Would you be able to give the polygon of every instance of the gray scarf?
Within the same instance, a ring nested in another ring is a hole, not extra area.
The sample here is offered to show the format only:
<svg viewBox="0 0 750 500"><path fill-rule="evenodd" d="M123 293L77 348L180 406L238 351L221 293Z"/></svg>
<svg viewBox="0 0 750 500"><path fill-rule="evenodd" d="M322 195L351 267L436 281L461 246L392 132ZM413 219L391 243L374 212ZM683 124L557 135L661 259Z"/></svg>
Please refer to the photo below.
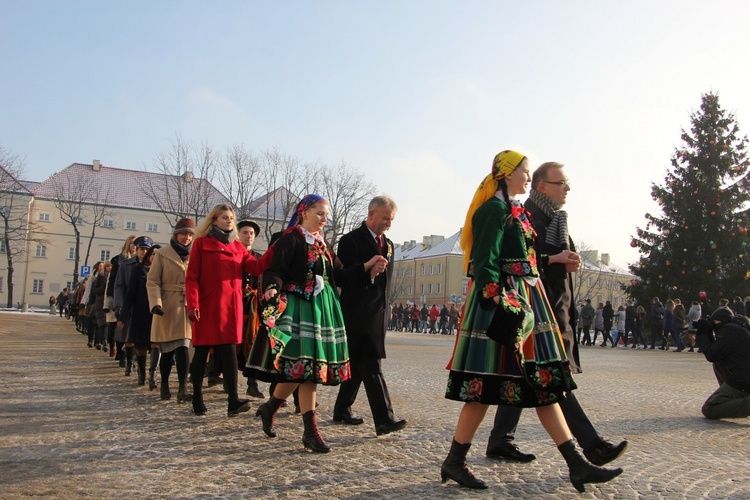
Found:
<svg viewBox="0 0 750 500"><path fill-rule="evenodd" d="M545 243L551 246L566 249L574 250L571 246L568 230L567 219L567 212L561 209L561 205L558 205L545 195L531 188L529 198L536 205L552 220L547 228Z"/></svg>

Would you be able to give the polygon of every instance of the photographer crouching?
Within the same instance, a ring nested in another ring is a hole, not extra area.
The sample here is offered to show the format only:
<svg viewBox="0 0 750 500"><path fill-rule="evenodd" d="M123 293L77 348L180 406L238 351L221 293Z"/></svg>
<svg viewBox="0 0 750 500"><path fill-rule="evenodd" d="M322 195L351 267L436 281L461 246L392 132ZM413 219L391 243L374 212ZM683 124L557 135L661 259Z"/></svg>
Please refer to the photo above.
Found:
<svg viewBox="0 0 750 500"><path fill-rule="evenodd" d="M702 319L695 323L697 330L697 342L706 359L714 364L714 371L720 386L706 401L701 410L704 416L710 419L733 418L741 418L750 416L750 329L744 324L738 321L731 309L727 307L720 307L713 312L709 319Z"/></svg>

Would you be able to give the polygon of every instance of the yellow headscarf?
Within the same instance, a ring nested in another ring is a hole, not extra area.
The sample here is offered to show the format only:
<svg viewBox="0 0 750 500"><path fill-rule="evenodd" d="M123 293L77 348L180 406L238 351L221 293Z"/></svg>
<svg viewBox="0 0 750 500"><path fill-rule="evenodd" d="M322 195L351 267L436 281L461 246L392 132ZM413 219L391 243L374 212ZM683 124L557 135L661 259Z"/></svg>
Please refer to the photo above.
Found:
<svg viewBox="0 0 750 500"><path fill-rule="evenodd" d="M506 150L497 154L493 161L491 173L486 176L480 184L475 194L468 210L460 239L460 245L464 253L464 268L468 271L469 263L471 259L471 253L473 245L473 230L472 219L475 212L482 204L494 196L498 189L498 181L506 176L511 174L520 163L526 158L523 154L510 150Z"/></svg>

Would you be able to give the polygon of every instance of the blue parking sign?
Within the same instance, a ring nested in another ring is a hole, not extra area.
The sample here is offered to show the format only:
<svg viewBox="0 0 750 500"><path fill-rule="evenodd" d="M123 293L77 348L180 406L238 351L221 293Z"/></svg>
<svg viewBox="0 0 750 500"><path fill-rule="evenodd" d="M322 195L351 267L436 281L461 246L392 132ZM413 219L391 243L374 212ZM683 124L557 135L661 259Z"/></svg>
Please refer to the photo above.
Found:
<svg viewBox="0 0 750 500"><path fill-rule="evenodd" d="M81 266L80 278L84 278L91 274L91 266Z"/></svg>

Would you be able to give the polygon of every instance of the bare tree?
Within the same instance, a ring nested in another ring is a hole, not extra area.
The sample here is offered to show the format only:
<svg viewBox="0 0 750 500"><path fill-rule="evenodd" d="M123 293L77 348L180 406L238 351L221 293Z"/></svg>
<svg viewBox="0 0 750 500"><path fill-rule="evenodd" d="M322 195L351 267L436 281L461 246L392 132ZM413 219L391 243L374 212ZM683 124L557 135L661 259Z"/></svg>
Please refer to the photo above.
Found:
<svg viewBox="0 0 750 500"><path fill-rule="evenodd" d="M96 192L97 200L86 208L86 216L83 220L83 223L90 224L91 229L84 262L84 266L88 265L92 244L96 234L97 228L103 227L102 224L105 219L114 217L114 212L112 208L106 204L106 200L110 199L108 190L106 193Z"/></svg>
<svg viewBox="0 0 750 500"><path fill-rule="evenodd" d="M213 176L217 165L216 155L211 147L204 142L197 150L178 135L172 142L169 151L159 153L156 157L154 167L158 174L139 177L140 187L148 198L152 200L170 223L175 223L180 219L186 217L193 218L196 222L206 214L218 201L212 183Z"/></svg>
<svg viewBox="0 0 750 500"><path fill-rule="evenodd" d="M248 211L252 203L263 190L262 174L263 166L260 159L240 145L235 145L228 148L218 171L218 180L219 186L234 208L239 219L243 219L249 216Z"/></svg>
<svg viewBox="0 0 750 500"><path fill-rule="evenodd" d="M41 244L47 243L41 230L31 216L31 194L19 181L23 174L23 161L15 154L5 149L0 146L0 226L0 245L5 253L7 268L7 307L12 307L14 298L14 278L15 264L28 254L28 244L32 241ZM37 235L29 240L31 234Z"/></svg>
<svg viewBox="0 0 750 500"><path fill-rule="evenodd" d="M57 174L52 179L53 203L63 221L71 225L75 237L73 280L74 287L78 284L80 256L80 227L84 222L83 216L86 205L97 199L97 187L95 183L89 181L82 176L64 176Z"/></svg>
<svg viewBox="0 0 750 500"><path fill-rule="evenodd" d="M262 182L263 188L267 194L264 217L267 222L265 229L265 235L268 242L272 235L277 229L273 222L281 222L279 227L283 229L285 221L289 220L300 198L306 194L303 190L310 185L306 180L308 175L298 158L282 152L277 148L265 151L261 156L263 168Z"/></svg>
<svg viewBox="0 0 750 500"><path fill-rule="evenodd" d="M330 223L326 228L326 240L335 248L341 236L355 227L365 218L369 202L376 193L376 186L365 179L364 174L354 169L342 161L340 165L336 168L326 166L320 169L319 173L321 180L320 194L328 200L330 208Z"/></svg>

